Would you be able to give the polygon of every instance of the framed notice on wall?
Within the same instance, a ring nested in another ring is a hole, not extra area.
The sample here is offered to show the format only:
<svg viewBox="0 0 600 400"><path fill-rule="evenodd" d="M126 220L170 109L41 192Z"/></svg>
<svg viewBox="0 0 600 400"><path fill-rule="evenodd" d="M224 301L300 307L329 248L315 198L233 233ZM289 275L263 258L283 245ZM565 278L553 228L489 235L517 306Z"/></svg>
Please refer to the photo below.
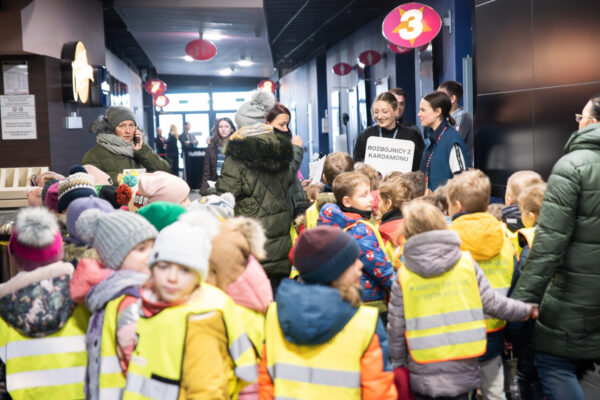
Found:
<svg viewBox="0 0 600 400"><path fill-rule="evenodd" d="M37 139L35 104L35 95L1 95L0 101L1 135L3 140L26 140Z"/></svg>

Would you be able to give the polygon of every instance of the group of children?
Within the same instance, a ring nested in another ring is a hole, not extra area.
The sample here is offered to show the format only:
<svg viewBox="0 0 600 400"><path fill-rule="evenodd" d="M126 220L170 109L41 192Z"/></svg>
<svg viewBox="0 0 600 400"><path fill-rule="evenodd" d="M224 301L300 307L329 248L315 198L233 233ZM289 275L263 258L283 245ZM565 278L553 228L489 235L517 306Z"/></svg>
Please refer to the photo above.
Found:
<svg viewBox="0 0 600 400"><path fill-rule="evenodd" d="M258 221L233 215L234 198L228 194L189 201L189 187L161 172L123 179L125 186L114 187L114 197L125 197L114 203L99 197L96 182L103 179L78 166L66 178L55 174L40 182L42 205L25 208L19 212L9 243L10 256L21 272L0 287L0 359L5 367L6 390L13 399L104 399L351 398L375 399L418 398L468 398L468 393L480 387L485 399L503 398L502 344L509 336L519 357L519 382L525 390L535 390L535 372L529 340L530 324L513 325L505 335L506 321L523 321L536 316L537 307L508 298L530 249L545 187L539 175L526 170L510 177L501 222L487 211L491 192L490 180L478 169L461 173L433 193L427 192L423 173L392 173L382 178L366 164L356 165L346 153L331 153L324 162L323 185L308 190L313 203L297 222L300 233L289 256L299 276L282 281L275 296L260 260L265 257L265 234Z"/></svg>

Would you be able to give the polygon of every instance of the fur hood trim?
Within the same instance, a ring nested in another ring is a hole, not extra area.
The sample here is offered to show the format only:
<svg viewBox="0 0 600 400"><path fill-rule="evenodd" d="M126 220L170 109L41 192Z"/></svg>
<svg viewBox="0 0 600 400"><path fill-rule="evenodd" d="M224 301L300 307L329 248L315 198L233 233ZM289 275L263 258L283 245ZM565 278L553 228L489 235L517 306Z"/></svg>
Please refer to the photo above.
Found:
<svg viewBox="0 0 600 400"><path fill-rule="evenodd" d="M58 262L37 268L34 270L29 272L23 271L19 273L7 282L0 285L0 298L24 288L32 284L40 282L47 279L52 279L64 275L73 275L74 267L71 263L63 262Z"/></svg>
<svg viewBox="0 0 600 400"><path fill-rule="evenodd" d="M266 257L266 253L264 249L264 246L266 242L266 237L263 229L259 222L250 218L241 216L230 219L225 223L233 229L240 232L244 235L248 242L250 252L257 260L261 260Z"/></svg>
<svg viewBox="0 0 600 400"><path fill-rule="evenodd" d="M288 169L293 158L293 148L290 140L279 134L267 133L259 135L248 137L241 139L230 140L227 145L225 152L226 156L230 156L244 164L250 168L265 170L271 172L280 172Z"/></svg>

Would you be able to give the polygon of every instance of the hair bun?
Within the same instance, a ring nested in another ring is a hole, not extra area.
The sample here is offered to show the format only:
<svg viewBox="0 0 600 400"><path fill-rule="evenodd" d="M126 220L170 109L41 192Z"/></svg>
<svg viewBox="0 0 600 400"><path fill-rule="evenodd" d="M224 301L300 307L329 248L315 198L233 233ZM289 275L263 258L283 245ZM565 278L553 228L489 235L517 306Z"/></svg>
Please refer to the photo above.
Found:
<svg viewBox="0 0 600 400"><path fill-rule="evenodd" d="M95 235L98 229L98 225L101 218L105 213L98 209L88 209L81 214L77 220L75 224L77 232L81 239L89 243L93 242Z"/></svg>
<svg viewBox="0 0 600 400"><path fill-rule="evenodd" d="M18 242L28 246L41 248L49 245L54 242L56 233L59 229L56 217L46 209L42 207L32 207L22 209L17 216L14 230L18 236Z"/></svg>

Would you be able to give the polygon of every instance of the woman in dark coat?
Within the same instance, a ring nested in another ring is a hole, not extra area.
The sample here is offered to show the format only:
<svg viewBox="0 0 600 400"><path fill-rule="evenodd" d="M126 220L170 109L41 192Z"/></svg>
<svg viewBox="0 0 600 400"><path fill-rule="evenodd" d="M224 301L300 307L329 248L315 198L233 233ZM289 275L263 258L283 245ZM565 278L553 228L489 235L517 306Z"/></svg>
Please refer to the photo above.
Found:
<svg viewBox="0 0 600 400"><path fill-rule="evenodd" d="M526 302L540 303L539 318L535 324L533 335L533 345L535 352L535 363L547 399L584 399L584 394L578 380L577 372L587 364L600 359L600 270L598 261L600 256L600 140L600 93L590 99L576 119L579 124L579 130L571 135L564 149L565 153L553 167L544 197L535 236L534 243L512 297Z"/></svg>
<svg viewBox="0 0 600 400"><path fill-rule="evenodd" d="M178 176L179 174L179 150L178 145L179 141L178 139L179 137L176 126L173 123L170 127L169 135L167 139L167 159L169 163L171 173Z"/></svg>
<svg viewBox="0 0 600 400"><path fill-rule="evenodd" d="M265 246L267 255L262 264L270 279L275 292L281 279L289 276L291 267L288 260L288 254L291 247L290 231L292 216L289 206L288 195L289 188L297 178L297 173L303 157L302 139L295 135L291 140L273 132L273 128L265 123L266 116L276 103L272 93L259 91L252 95L251 100L243 104L236 114L235 118L239 128L230 138L225 149L226 158L216 184L217 194L229 192L235 196L235 214L254 218L258 220L264 228L267 239Z"/></svg>
<svg viewBox="0 0 600 400"><path fill-rule="evenodd" d="M221 173L222 166L225 160L224 147L229 138L236 130L235 126L229 118L221 118L216 121L210 143L206 151L204 162L200 191L202 195L208 195L209 186L208 181L216 182L217 178Z"/></svg>

